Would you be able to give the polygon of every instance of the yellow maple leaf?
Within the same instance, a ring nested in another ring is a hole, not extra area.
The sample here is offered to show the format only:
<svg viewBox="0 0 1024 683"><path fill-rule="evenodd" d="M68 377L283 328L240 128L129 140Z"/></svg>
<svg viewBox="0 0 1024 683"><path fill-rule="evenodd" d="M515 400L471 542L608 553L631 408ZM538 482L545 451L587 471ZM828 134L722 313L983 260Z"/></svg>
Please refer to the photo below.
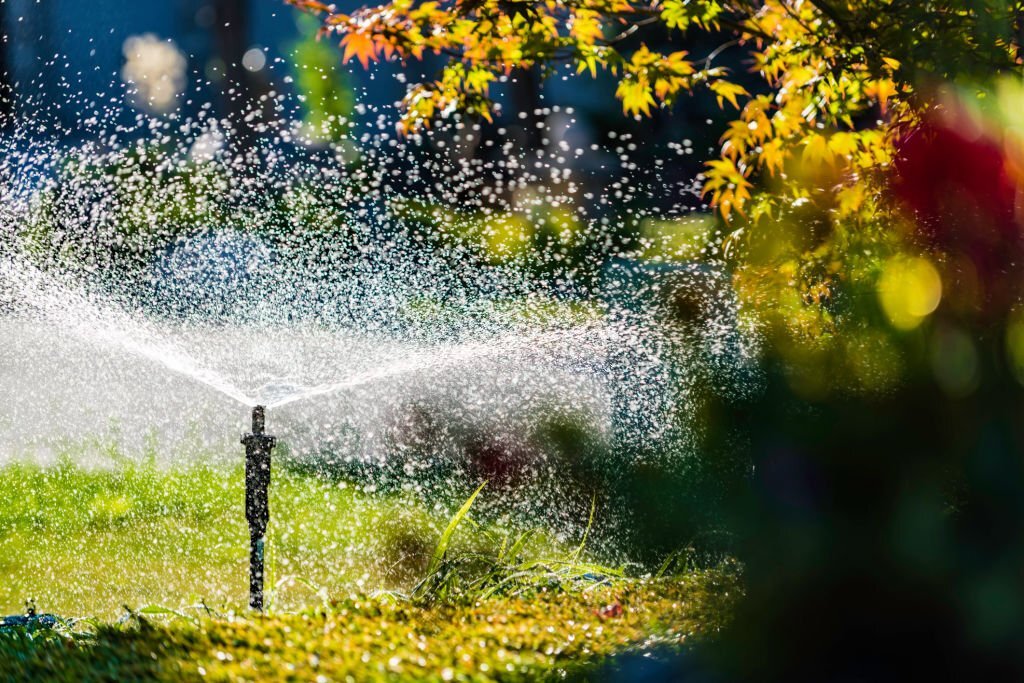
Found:
<svg viewBox="0 0 1024 683"><path fill-rule="evenodd" d="M825 163L831 165L834 163L834 154L829 148L827 140L821 135L817 133L813 133L807 136L803 153L803 158L806 163L813 164Z"/></svg>
<svg viewBox="0 0 1024 683"><path fill-rule="evenodd" d="M846 157L853 154L857 151L859 146L856 134L847 132L840 131L832 135L828 140L828 147L832 152L841 157Z"/></svg>
<svg viewBox="0 0 1024 683"><path fill-rule="evenodd" d="M604 33L599 13L589 10L579 9L572 16L568 24L570 33L574 37L581 42L587 44L592 44L602 38Z"/></svg>
<svg viewBox="0 0 1024 683"><path fill-rule="evenodd" d="M745 154L751 146L750 141L752 132L749 124L741 120L733 120L729 124L727 129L720 140L723 142L722 151L723 155L734 158L738 155Z"/></svg>
<svg viewBox="0 0 1024 683"><path fill-rule="evenodd" d="M890 79L869 80L866 84L864 90L865 95L876 100L882 112L886 112L889 99L898 92L895 83Z"/></svg>
<svg viewBox="0 0 1024 683"><path fill-rule="evenodd" d="M623 110L628 115L641 113L650 116L650 106L656 104L649 85L646 80L634 79L624 79L617 85L616 96L623 101Z"/></svg>
<svg viewBox="0 0 1024 683"><path fill-rule="evenodd" d="M717 208L724 220L729 221L734 210L742 215L744 203L751 198L752 185L739 165L731 159L718 159L707 162L708 170L702 192L704 196L711 194L711 204Z"/></svg>
<svg viewBox="0 0 1024 683"><path fill-rule="evenodd" d="M840 190L837 196L838 202L838 212L841 217L851 216L859 210L863 203L865 198L865 191L864 186L860 183L855 183Z"/></svg>
<svg viewBox="0 0 1024 683"><path fill-rule="evenodd" d="M779 138L773 138L762 145L762 150L758 160L761 165L772 175L782 171L784 162L787 155L783 148L783 140Z"/></svg>
<svg viewBox="0 0 1024 683"><path fill-rule="evenodd" d="M488 91L490 82L495 78L494 73L480 68L474 68L469 71L465 78L465 86L468 91L483 94Z"/></svg>
<svg viewBox="0 0 1024 683"><path fill-rule="evenodd" d="M714 81L709 84L709 88L716 94L719 108L723 107L723 101L728 101L734 108L739 109L738 96L749 96L748 91L741 86L730 82L719 79Z"/></svg>
<svg viewBox="0 0 1024 683"><path fill-rule="evenodd" d="M592 77L596 78L597 72L597 58L592 54L590 54L585 57L580 58L577 65L577 73L582 73L586 70L590 71Z"/></svg>

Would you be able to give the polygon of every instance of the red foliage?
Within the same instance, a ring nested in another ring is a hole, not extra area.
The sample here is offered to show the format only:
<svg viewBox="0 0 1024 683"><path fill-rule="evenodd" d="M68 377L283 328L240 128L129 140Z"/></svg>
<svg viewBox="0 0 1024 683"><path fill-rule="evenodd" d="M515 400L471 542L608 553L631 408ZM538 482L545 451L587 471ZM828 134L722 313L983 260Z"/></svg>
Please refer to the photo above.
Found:
<svg viewBox="0 0 1024 683"><path fill-rule="evenodd" d="M1021 188L1011 170L1012 166L1000 142L969 124L965 121L960 125L930 120L900 140L892 189L896 198L907 208L915 223L917 235L927 246L942 251L974 271L968 275L981 287L979 303L987 308L995 305L1001 308L1011 302L1024 258L1024 232L1017 198Z"/></svg>

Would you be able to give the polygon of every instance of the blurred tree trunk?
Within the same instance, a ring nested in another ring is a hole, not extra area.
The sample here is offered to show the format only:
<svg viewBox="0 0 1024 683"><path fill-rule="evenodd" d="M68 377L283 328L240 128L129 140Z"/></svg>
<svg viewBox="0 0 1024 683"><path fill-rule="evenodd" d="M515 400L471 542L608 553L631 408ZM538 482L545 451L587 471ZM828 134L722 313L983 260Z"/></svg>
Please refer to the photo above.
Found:
<svg viewBox="0 0 1024 683"><path fill-rule="evenodd" d="M8 33L8 8L6 3L0 1L0 129L6 128L11 125L11 118L14 110L12 78L10 74L11 64L9 57L11 38Z"/></svg>
<svg viewBox="0 0 1024 683"><path fill-rule="evenodd" d="M540 72L538 67L516 69L513 75L514 81L511 88L512 98L516 112L521 112L527 114L525 118L514 122L514 126L520 128L522 135L521 142L523 149L533 151L542 147L543 129L538 124L544 122L544 117L537 113L541 106L540 92L542 84Z"/></svg>
<svg viewBox="0 0 1024 683"><path fill-rule="evenodd" d="M246 148L251 143L253 132L245 117L252 105L254 90L251 75L243 66L243 57L248 46L249 10L249 0L213 0L215 15L213 35L216 45L217 54L224 66L224 81L221 95L222 101L223 113L236 129L236 136L232 143L240 148Z"/></svg>
<svg viewBox="0 0 1024 683"><path fill-rule="evenodd" d="M1019 10L1017 14L1015 22L1015 36L1016 42L1015 49L1016 57L1019 63L1024 61L1024 10Z"/></svg>

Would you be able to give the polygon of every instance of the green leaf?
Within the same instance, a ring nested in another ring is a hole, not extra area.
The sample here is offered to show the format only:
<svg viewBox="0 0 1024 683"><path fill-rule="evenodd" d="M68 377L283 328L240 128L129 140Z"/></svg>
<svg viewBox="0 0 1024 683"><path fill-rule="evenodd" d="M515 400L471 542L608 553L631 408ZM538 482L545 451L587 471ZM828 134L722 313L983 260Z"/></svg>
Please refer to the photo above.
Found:
<svg viewBox="0 0 1024 683"><path fill-rule="evenodd" d="M592 528L596 506L596 493L592 498L588 523L584 533L580 544L575 551L572 557L573 562L577 561L584 549Z"/></svg>
<svg viewBox="0 0 1024 683"><path fill-rule="evenodd" d="M153 616L157 615L162 616L171 616L183 619L194 623L198 623L196 619L181 612L164 606L152 604L142 607L134 611L133 613Z"/></svg>
<svg viewBox="0 0 1024 683"><path fill-rule="evenodd" d="M485 480L476 490L463 504L456 514L451 518L436 547L427 569L427 575L429 576L437 572L446 554L454 534L462 520L467 515L475 500L486 484Z"/></svg>

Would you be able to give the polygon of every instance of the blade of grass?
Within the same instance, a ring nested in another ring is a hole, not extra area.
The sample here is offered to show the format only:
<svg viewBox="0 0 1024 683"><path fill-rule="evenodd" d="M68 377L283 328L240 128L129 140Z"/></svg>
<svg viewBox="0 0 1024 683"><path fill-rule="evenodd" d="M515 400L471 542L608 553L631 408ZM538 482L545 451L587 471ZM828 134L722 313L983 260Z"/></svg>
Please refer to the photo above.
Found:
<svg viewBox="0 0 1024 683"><path fill-rule="evenodd" d="M572 558L574 562L577 560L584 549L593 524L596 506L596 494L592 496L592 500L587 527L586 528L580 544L573 555Z"/></svg>
<svg viewBox="0 0 1024 683"><path fill-rule="evenodd" d="M682 547L670 553L654 575L654 578L663 578L675 562L687 549L687 547Z"/></svg>
<svg viewBox="0 0 1024 683"><path fill-rule="evenodd" d="M536 529L529 529L522 533L504 556L508 558L508 561L515 562L518 553L525 545L528 540L536 533Z"/></svg>
<svg viewBox="0 0 1024 683"><path fill-rule="evenodd" d="M195 624L199 623L197 619L181 612L164 606L152 604L140 608L134 611L135 614L140 614L150 616L171 616L183 619Z"/></svg>
<svg viewBox="0 0 1024 683"><path fill-rule="evenodd" d="M484 481L468 499L463 504L456 514L451 518L436 547L432 556L426 572L428 576L433 575L439 569L448 549L455 532L462 520L467 515L475 500L484 487L488 483Z"/></svg>

